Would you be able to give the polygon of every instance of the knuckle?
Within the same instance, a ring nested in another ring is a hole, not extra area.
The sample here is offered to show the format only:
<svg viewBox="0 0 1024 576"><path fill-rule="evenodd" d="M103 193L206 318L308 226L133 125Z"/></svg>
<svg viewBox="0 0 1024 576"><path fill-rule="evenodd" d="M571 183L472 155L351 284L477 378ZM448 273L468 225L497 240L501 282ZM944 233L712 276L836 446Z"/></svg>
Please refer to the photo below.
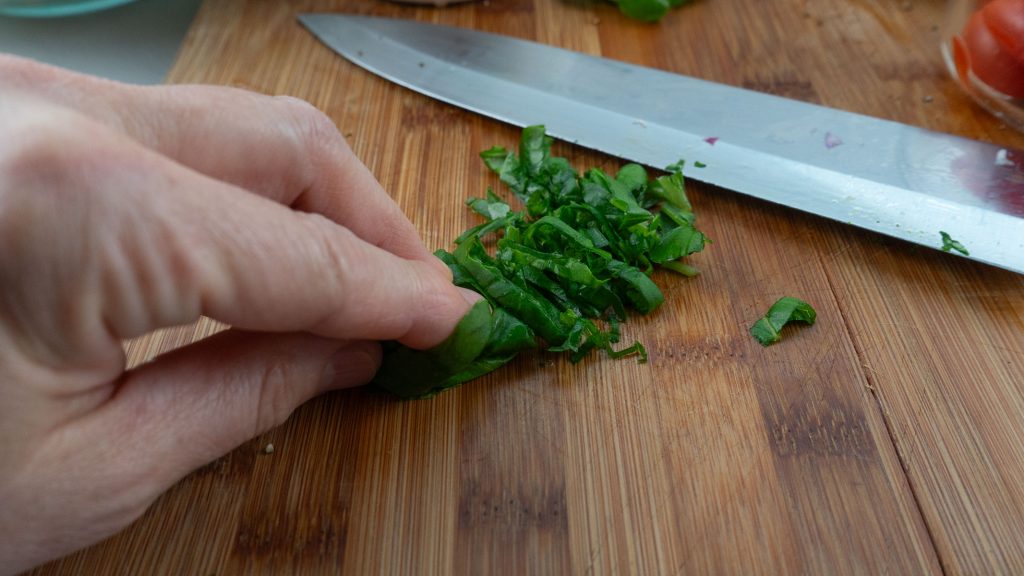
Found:
<svg viewBox="0 0 1024 576"><path fill-rule="evenodd" d="M74 162L75 152L70 150L68 129L56 122L43 119L26 118L12 124L4 144L0 144L0 240L8 249L8 256L14 255L9 251L14 247L24 244L52 219L49 215L53 206L59 205L52 197L66 189L61 183L73 168L67 165Z"/></svg>
<svg viewBox="0 0 1024 576"><path fill-rule="evenodd" d="M84 183L90 182L83 176L92 171L102 173L104 167L115 161L112 152L96 134L98 127L76 115L57 112L47 117L27 118L12 128L9 144L0 149L0 170L5 180L3 188L7 191L30 189L34 194L58 193L68 191L80 192Z"/></svg>
<svg viewBox="0 0 1024 576"><path fill-rule="evenodd" d="M290 96L274 96L273 101L278 105L283 121L282 132L290 141L290 172L295 180L291 186L298 190L308 190L315 187L327 171L323 167L332 165L340 157L345 157L348 146L333 122L328 116L307 101Z"/></svg>
<svg viewBox="0 0 1024 576"><path fill-rule="evenodd" d="M59 69L30 60L5 54L0 54L0 86L6 87L15 86L31 86L54 80L61 74Z"/></svg>
<svg viewBox="0 0 1024 576"><path fill-rule="evenodd" d="M90 124L72 115L57 114L48 119L29 119L12 128L12 135L7 146L0 145L0 243L8 247L36 244L30 251L57 250L54 240L68 239L75 236L75 232L94 231L81 229L93 215L103 212L112 192L103 184L120 162L114 152L102 143L102 138L94 138L95 130L85 130ZM33 242L47 236L51 242Z"/></svg>
<svg viewBox="0 0 1024 576"><path fill-rule="evenodd" d="M357 263L353 261L355 257L348 248L355 235L345 227L337 226L325 217L318 214L303 214L308 227L310 235L315 241L311 247L318 252L312 255L315 262L322 262L324 266L324 277L329 278L334 286L344 286L352 277L357 268Z"/></svg>
<svg viewBox="0 0 1024 576"><path fill-rule="evenodd" d="M274 98L284 107L286 117L295 131L300 144L308 150L313 151L321 150L334 151L341 149L347 149L347 144L334 122L329 116L312 104L304 100L290 96L278 96Z"/></svg>

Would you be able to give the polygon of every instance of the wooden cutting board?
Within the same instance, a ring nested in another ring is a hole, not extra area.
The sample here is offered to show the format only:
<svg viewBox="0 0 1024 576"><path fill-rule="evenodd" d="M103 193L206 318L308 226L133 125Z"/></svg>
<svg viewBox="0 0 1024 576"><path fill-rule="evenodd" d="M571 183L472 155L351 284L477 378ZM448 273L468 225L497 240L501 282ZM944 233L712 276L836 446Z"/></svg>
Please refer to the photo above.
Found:
<svg viewBox="0 0 1024 576"><path fill-rule="evenodd" d="M36 574L379 574L1024 573L1024 277L692 182L688 186L702 228L715 242L694 260L704 273L692 280L658 273L667 302L656 314L629 322L626 337L644 340L652 356L647 364L593 357L577 366L551 354L527 354L488 377L430 400L402 402L364 390L333 394L308 403L284 425L187 477L128 530L100 545L44 567ZM698 0L654 26L630 22L610 4L576 0L487 0L441 9L397 5L377 0L318 1L220 0L204 3L168 81L224 84L306 98L328 113L421 231L429 247L442 247L476 220L461 202L497 183L475 156L489 145L515 145L517 130L428 99L370 75L334 55L294 22L299 11L336 11L404 17L488 30L1017 147L1024 139L974 106L945 75L938 52L941 0ZM800 296L818 308L818 325L791 331L783 343L764 350L747 335L747 327L780 295ZM135 364L218 328L207 322L131 341L128 354ZM559 143L555 150L580 166L617 167L618 160Z"/></svg>

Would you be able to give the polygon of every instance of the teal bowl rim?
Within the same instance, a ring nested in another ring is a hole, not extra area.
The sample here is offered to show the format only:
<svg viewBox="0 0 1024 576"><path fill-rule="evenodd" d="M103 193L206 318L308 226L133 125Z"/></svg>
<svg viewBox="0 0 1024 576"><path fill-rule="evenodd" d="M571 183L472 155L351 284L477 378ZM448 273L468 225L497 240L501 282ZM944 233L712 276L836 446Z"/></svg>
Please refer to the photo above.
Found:
<svg viewBox="0 0 1024 576"><path fill-rule="evenodd" d="M107 9L130 3L137 0L89 0L59 5L9 6L0 1L0 15L30 18L47 18L78 15Z"/></svg>

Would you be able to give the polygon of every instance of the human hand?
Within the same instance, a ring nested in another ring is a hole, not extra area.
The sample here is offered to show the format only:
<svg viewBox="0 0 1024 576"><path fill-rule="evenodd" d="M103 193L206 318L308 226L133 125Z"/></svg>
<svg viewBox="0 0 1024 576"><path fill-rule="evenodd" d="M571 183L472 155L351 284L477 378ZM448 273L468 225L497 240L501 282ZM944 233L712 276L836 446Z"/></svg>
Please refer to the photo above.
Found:
<svg viewBox="0 0 1024 576"><path fill-rule="evenodd" d="M447 268L426 251L411 224L354 155L328 118L300 100L263 96L235 89L197 86L136 87L112 83L0 55L0 475L0 573L15 573L105 538L131 523L166 489L191 471L285 420L298 405L322 391L365 383L379 367L379 340L395 339L413 347L428 348L446 338L473 299L453 286ZM126 372L122 341L162 327L192 322L203 315L228 323L231 329Z"/></svg>

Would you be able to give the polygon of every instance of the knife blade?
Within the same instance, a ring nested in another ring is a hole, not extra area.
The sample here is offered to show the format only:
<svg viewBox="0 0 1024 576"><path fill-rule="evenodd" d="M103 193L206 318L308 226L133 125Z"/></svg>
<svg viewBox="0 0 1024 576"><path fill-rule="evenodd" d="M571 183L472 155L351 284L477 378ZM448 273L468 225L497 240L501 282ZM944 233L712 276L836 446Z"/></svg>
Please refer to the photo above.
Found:
<svg viewBox="0 0 1024 576"><path fill-rule="evenodd" d="M299 21L328 47L360 67L427 96L518 126L544 124L552 137L660 169L685 158L687 166L704 165L687 171L687 177L935 249L944 249L943 232L966 248L969 254L956 254L1024 274L1024 152L889 121L720 84L490 33L406 20L335 14L302 14Z"/></svg>

